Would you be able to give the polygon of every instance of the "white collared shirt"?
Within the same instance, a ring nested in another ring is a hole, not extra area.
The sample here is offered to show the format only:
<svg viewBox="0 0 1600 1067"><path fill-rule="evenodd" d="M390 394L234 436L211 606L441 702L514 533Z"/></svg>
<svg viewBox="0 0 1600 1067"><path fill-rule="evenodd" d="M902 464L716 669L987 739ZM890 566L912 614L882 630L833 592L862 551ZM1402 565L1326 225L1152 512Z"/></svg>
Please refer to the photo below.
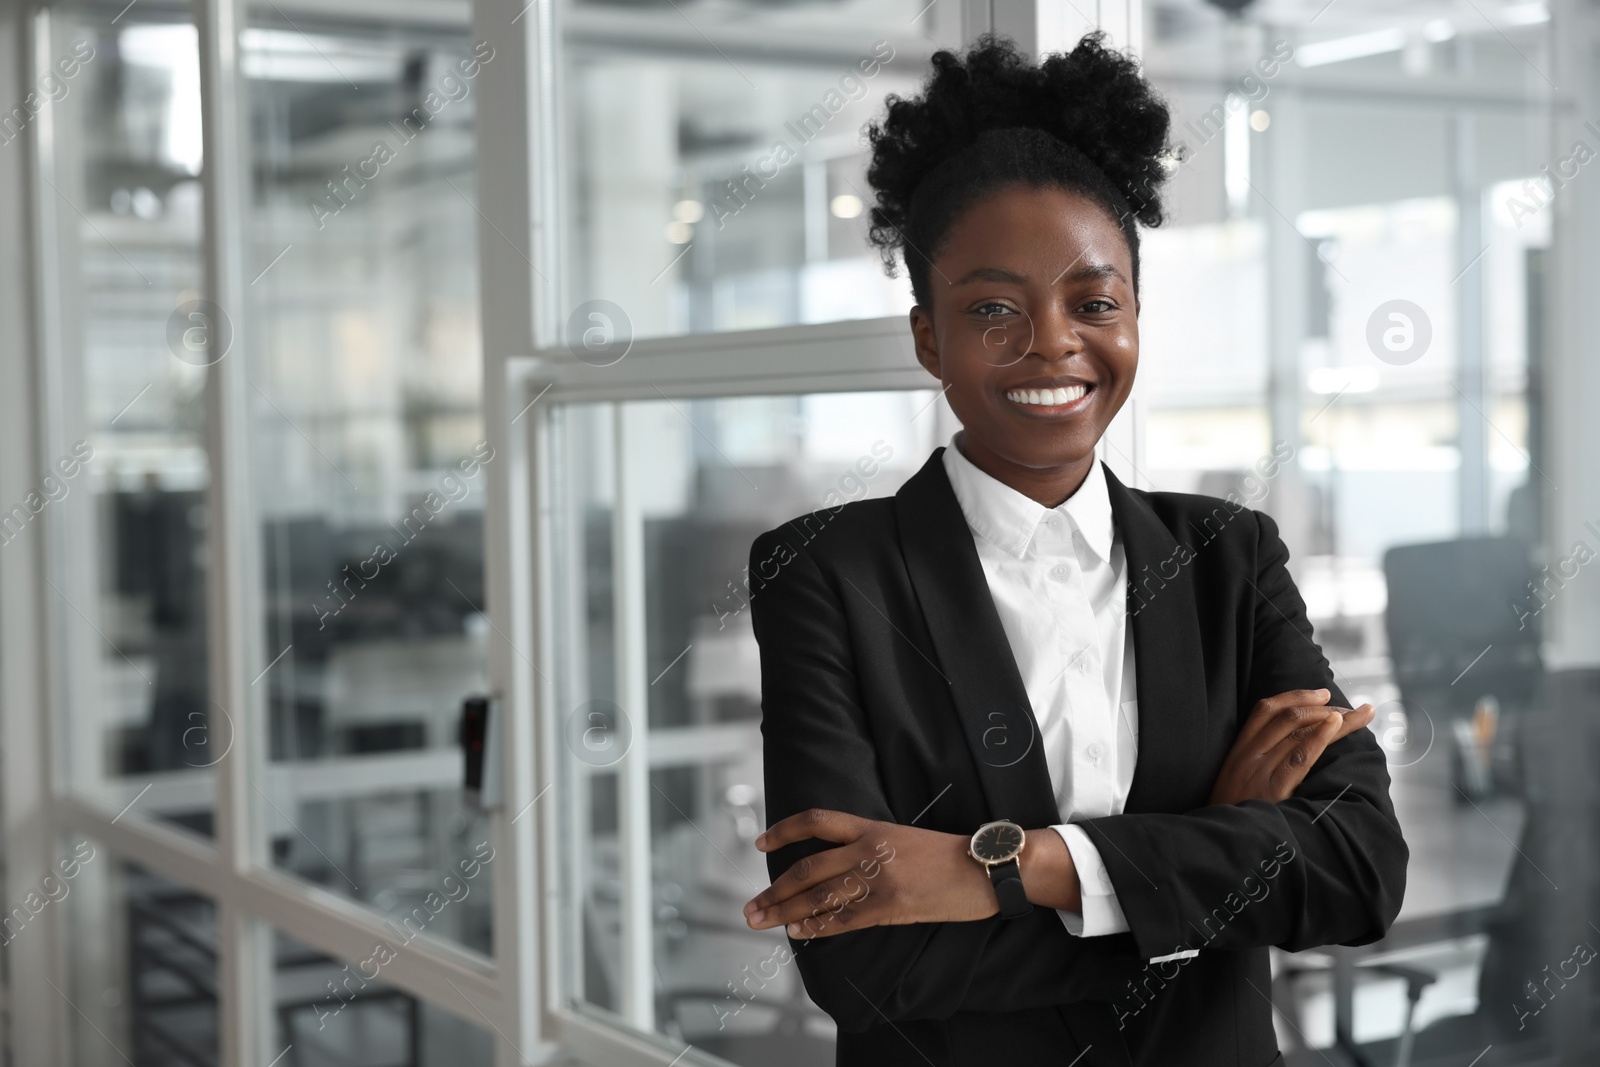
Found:
<svg viewBox="0 0 1600 1067"><path fill-rule="evenodd" d="M988 585L1035 716L1062 824L1054 827L1066 843L1081 882L1082 914L1058 911L1069 933L1093 937L1129 929L1097 848L1077 822L1121 813L1132 785L1138 749L1138 720L1134 647L1126 604L1126 558L1114 523L1104 470L1097 461L1076 493L1052 510L978 469L958 449L959 432L942 455L945 471L972 533Z"/></svg>

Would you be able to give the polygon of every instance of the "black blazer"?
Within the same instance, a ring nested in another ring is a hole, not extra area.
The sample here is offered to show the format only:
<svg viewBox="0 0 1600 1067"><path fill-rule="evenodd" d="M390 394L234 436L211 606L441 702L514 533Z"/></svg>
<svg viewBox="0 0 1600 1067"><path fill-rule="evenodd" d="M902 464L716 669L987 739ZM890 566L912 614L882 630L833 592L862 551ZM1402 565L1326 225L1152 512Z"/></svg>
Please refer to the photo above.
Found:
<svg viewBox="0 0 1600 1067"><path fill-rule="evenodd" d="M839 1025L838 1065L986 1065L1267 1067L1280 1061L1272 1023L1267 949L1365 944L1383 936L1401 905L1408 852L1393 811L1384 754L1369 729L1332 744L1288 802L1208 806L1209 791L1244 718L1258 699L1291 689L1329 687L1335 704L1349 706L1316 644L1272 519L1241 505L1201 496L1129 490L1107 471L1111 506L1126 553L1137 677L1139 753L1125 813L1083 823L1100 852L1131 930L1098 938L1074 938L1049 908L1022 918L877 927L790 945L807 991ZM750 562L751 616L760 647L767 817L769 824L813 806L966 835L988 820L1008 818L1034 830L1060 821L1028 699L939 449L892 499L864 500L801 517L756 539ZM824 842L791 845L767 857L772 878ZM1159 964L1145 961L1192 946L1198 957Z"/></svg>

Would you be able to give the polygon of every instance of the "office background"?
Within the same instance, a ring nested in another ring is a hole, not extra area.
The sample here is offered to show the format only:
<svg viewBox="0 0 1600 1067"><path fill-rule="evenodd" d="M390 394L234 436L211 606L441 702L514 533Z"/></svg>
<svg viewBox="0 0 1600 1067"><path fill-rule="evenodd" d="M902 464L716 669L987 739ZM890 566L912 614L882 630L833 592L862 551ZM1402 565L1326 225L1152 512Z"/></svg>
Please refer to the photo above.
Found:
<svg viewBox="0 0 1600 1067"><path fill-rule="evenodd" d="M764 884L758 671L742 571L753 535L803 510L893 492L955 425L910 353L905 279L887 279L865 241L862 126L892 93L915 89L932 51L998 28L1035 52L1060 50L1097 25L1135 52L1175 110L1171 223L1145 236L1140 387L1103 447L1118 476L1139 487L1235 495L1279 520L1320 641L1352 699L1373 701L1412 855L1406 907L1383 942L1274 958L1278 1032L1291 1064L1587 1064L1597 1049L1596 723L1600 723L1600 373L1591 345L1600 321L1600 10L1580 0L1035 0L394 0L0 1L0 902L0 1042L13 1065L831 1064L832 1032L770 934L745 929L738 906ZM491 698L488 732L462 731L466 701Z"/></svg>

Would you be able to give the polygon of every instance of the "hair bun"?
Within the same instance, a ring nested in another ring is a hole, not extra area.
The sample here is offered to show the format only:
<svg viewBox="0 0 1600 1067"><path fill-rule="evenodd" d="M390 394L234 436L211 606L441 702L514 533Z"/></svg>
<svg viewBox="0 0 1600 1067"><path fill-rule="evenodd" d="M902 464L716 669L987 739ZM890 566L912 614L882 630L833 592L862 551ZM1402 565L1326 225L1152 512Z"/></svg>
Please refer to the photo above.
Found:
<svg viewBox="0 0 1600 1067"><path fill-rule="evenodd" d="M918 98L889 97L886 118L867 127L873 157L866 177L879 196L871 216L870 238L892 268L894 251L901 248L913 192L936 166L973 145L985 131L1021 126L1045 132L1079 152L1100 171L1126 203L1127 212L1148 226L1159 226L1164 216L1158 189L1167 176L1169 116L1166 104L1140 73L1136 60L1105 47L1103 31L1084 36L1070 52L1050 55L1036 65L1010 41L989 33L978 38L963 56L943 49L932 56L932 72Z"/></svg>

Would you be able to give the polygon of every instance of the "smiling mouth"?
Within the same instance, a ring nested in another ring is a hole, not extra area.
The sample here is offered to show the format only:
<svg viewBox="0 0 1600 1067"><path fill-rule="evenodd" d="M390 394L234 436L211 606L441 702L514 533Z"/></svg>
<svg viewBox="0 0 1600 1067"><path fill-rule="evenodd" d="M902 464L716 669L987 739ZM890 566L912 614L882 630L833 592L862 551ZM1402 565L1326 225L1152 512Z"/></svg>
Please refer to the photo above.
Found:
<svg viewBox="0 0 1600 1067"><path fill-rule="evenodd" d="M1088 396L1094 387L1081 383L1068 386L1039 389L1014 389L1006 391L1004 395L1009 401L1024 406L1047 410L1071 408L1076 406Z"/></svg>

